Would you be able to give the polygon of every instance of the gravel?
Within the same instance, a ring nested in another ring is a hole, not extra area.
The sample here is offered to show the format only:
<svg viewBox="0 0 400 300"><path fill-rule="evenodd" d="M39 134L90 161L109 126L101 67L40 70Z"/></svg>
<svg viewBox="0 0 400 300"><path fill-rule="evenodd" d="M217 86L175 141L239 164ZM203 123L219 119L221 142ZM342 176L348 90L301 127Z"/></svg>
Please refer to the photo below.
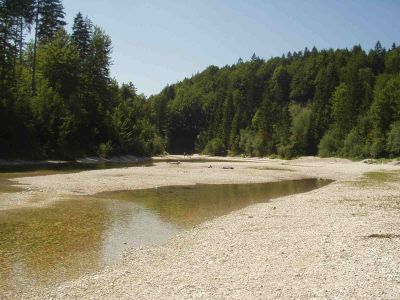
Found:
<svg viewBox="0 0 400 300"><path fill-rule="evenodd" d="M314 177L334 179L335 183L307 193L279 198L267 203L257 204L202 224L175 237L164 245L141 249L131 249L119 263L94 274L88 274L76 280L54 287L32 291L22 295L10 295L10 298L63 299L271 299L279 298L292 299L326 298L331 299L355 298L362 299L400 299L400 177L395 175L386 183L361 178L365 172L380 171L400 172L400 167L393 164L368 164L339 159L323 159L307 157L291 161L253 159L242 162L219 162L172 165L167 163L158 163L155 167L92 171L69 175L56 175L16 179L19 183L29 184L32 190L24 193L46 193L56 195L74 194L78 189L81 194L88 194L106 190L128 189L168 185L202 183L243 183ZM260 170L259 166L274 168L276 170ZM233 166L233 170L222 169L221 166ZM214 168L207 168L211 163ZM94 183L97 179L101 184Z"/></svg>

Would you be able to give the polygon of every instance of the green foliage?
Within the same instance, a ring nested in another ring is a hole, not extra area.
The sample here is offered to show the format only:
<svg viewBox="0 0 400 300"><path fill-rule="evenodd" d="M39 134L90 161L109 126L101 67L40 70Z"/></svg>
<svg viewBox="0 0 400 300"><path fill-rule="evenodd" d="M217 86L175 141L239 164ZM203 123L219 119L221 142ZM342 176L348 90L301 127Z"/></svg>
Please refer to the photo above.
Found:
<svg viewBox="0 0 400 300"><path fill-rule="evenodd" d="M357 129L358 128L354 128L347 136L345 140L344 139L343 153L345 156L353 158L362 158L366 156L365 147L365 142L362 135L360 133Z"/></svg>
<svg viewBox="0 0 400 300"><path fill-rule="evenodd" d="M241 130L240 135L239 146L240 152L245 154L249 156L263 156L265 153L265 146L263 132L259 131L260 132L257 132L249 128L245 130Z"/></svg>
<svg viewBox="0 0 400 300"><path fill-rule="evenodd" d="M371 106L371 114L374 121L374 128L385 135L390 129L391 124L396 121L400 121L400 75L390 75L384 74L379 76L376 84L374 98L373 102Z"/></svg>
<svg viewBox="0 0 400 300"><path fill-rule="evenodd" d="M346 135L352 127L354 122L354 111L355 113L354 103L351 98L350 92L348 87L345 83L341 83L335 90L332 97L332 115L335 122L335 126L340 138Z"/></svg>
<svg viewBox="0 0 400 300"><path fill-rule="evenodd" d="M289 109L291 116L292 121L291 132L291 136L289 142L289 144L281 146L278 150L278 154L283 157L288 158L304 154L308 154L309 152L308 146L310 142L311 109L308 107L303 107L294 103L290 104Z"/></svg>
<svg viewBox="0 0 400 300"><path fill-rule="evenodd" d="M14 31L22 29L26 31L30 25L34 27L35 40L24 49L22 45L25 32L5 38L4 29L0 31L0 48L6 51L5 56L0 55L0 157L40 159L51 158L60 159L71 159L86 155L99 155L105 157L118 154L150 155L164 152L165 142L151 121L151 105L144 96L136 94L133 84L124 84L120 87L110 76L109 71L111 63L111 39L102 29L92 26L91 21L80 14L75 18L71 36L63 27L65 25L63 8L60 0L45 0L37 1L23 0L18 2L18 10L7 0L9 15L3 15L3 3L0 4L0 23L15 17L5 30Z"/></svg>
<svg viewBox="0 0 400 300"><path fill-rule="evenodd" d="M63 6L60 0L38 0L38 13L40 14L38 26L38 36L40 40L45 43L53 38L57 30L61 28L67 24L64 20L64 15L65 15Z"/></svg>
<svg viewBox="0 0 400 300"><path fill-rule="evenodd" d="M202 72L166 88L161 93L150 98L152 110L158 131L163 133L167 141L168 151L200 151L216 138L220 139L229 153L258 156L278 154L282 157L288 158L304 155L339 156L354 157L384 156L388 154L387 139L391 124L399 119L399 94L400 88L397 68L398 46L386 51L378 41L374 49L366 53L359 45L350 50L307 50L289 53L287 57L278 57L265 61L254 55L250 61L240 60L237 64L221 68L211 67ZM175 92L167 94L167 89Z"/></svg>
<svg viewBox="0 0 400 300"><path fill-rule="evenodd" d="M78 57L78 53L75 46L71 44L70 36L61 28L55 35L53 39L46 44L39 48L38 55L38 71L48 82L52 87L57 90L64 99L68 99L72 93L76 93L76 89L78 82L78 73L77 73L79 64Z"/></svg>
<svg viewBox="0 0 400 300"><path fill-rule="evenodd" d="M390 74L400 74L400 48L395 48L387 54L385 60L385 64L386 72Z"/></svg>
<svg viewBox="0 0 400 300"><path fill-rule="evenodd" d="M92 29L92 24L88 18L84 19L81 13L79 12L74 19L71 38L78 51L81 60L85 60L89 56L90 52L91 37Z"/></svg>
<svg viewBox="0 0 400 300"><path fill-rule="evenodd" d="M341 148L340 139L338 136L339 134L334 130L329 130L324 136L321 140L318 146L318 155L322 157L327 157L338 156L339 154L339 149Z"/></svg>
<svg viewBox="0 0 400 300"><path fill-rule="evenodd" d="M109 141L105 143L101 143L98 148L97 154L99 157L106 158L110 157L113 151L113 149L112 145L110 141Z"/></svg>
<svg viewBox="0 0 400 300"><path fill-rule="evenodd" d="M159 155L164 153L165 151L165 142L160 136L156 135L153 137L152 144L152 150L151 154L154 155Z"/></svg>
<svg viewBox="0 0 400 300"><path fill-rule="evenodd" d="M385 151L386 146L385 143L385 139L381 137L375 137L372 143L370 151L370 155L374 158L377 158L385 156L386 152Z"/></svg>
<svg viewBox="0 0 400 300"><path fill-rule="evenodd" d="M215 138L209 142L208 143L205 147L203 151L204 154L216 156L223 156L227 154L225 146L222 141L218 138Z"/></svg>
<svg viewBox="0 0 400 300"><path fill-rule="evenodd" d="M397 121L391 125L391 129L388 134L387 145L387 150L391 155L393 157L400 156L400 121Z"/></svg>

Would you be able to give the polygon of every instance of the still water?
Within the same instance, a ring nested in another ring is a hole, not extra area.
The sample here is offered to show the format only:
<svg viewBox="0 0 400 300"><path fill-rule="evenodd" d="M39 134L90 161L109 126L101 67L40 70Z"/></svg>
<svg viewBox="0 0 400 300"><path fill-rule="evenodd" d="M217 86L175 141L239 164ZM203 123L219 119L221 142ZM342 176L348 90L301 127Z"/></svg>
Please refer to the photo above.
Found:
<svg viewBox="0 0 400 300"><path fill-rule="evenodd" d="M6 292L23 290L32 287L52 285L78 277L87 272L91 272L118 261L125 250L132 247L144 247L164 243L178 232L205 221L255 203L264 202L276 197L309 191L323 186L331 181L308 179L273 183L236 185L205 185L174 187L167 187L156 189L102 193L95 196L78 197L66 200L44 208L29 208L0 211L0 295Z"/></svg>

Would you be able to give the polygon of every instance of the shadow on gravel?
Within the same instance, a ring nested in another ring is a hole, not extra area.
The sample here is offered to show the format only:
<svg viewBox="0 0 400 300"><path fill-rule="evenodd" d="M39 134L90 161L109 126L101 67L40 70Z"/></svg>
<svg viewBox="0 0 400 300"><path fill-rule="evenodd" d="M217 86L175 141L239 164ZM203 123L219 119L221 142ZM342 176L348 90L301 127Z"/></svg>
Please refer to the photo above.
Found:
<svg viewBox="0 0 400 300"><path fill-rule="evenodd" d="M365 237L366 238L370 238L387 239L400 238L400 235L394 234L372 234Z"/></svg>

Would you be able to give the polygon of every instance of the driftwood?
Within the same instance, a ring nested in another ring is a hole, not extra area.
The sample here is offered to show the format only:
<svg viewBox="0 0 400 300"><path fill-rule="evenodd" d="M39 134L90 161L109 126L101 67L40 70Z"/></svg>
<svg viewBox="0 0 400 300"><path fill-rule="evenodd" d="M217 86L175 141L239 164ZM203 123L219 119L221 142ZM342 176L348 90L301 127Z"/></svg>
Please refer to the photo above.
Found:
<svg viewBox="0 0 400 300"><path fill-rule="evenodd" d="M232 170L234 169L234 167L228 166L222 166L221 169ZM210 168L209 169L214 167L211 165L210 165L206 168Z"/></svg>

